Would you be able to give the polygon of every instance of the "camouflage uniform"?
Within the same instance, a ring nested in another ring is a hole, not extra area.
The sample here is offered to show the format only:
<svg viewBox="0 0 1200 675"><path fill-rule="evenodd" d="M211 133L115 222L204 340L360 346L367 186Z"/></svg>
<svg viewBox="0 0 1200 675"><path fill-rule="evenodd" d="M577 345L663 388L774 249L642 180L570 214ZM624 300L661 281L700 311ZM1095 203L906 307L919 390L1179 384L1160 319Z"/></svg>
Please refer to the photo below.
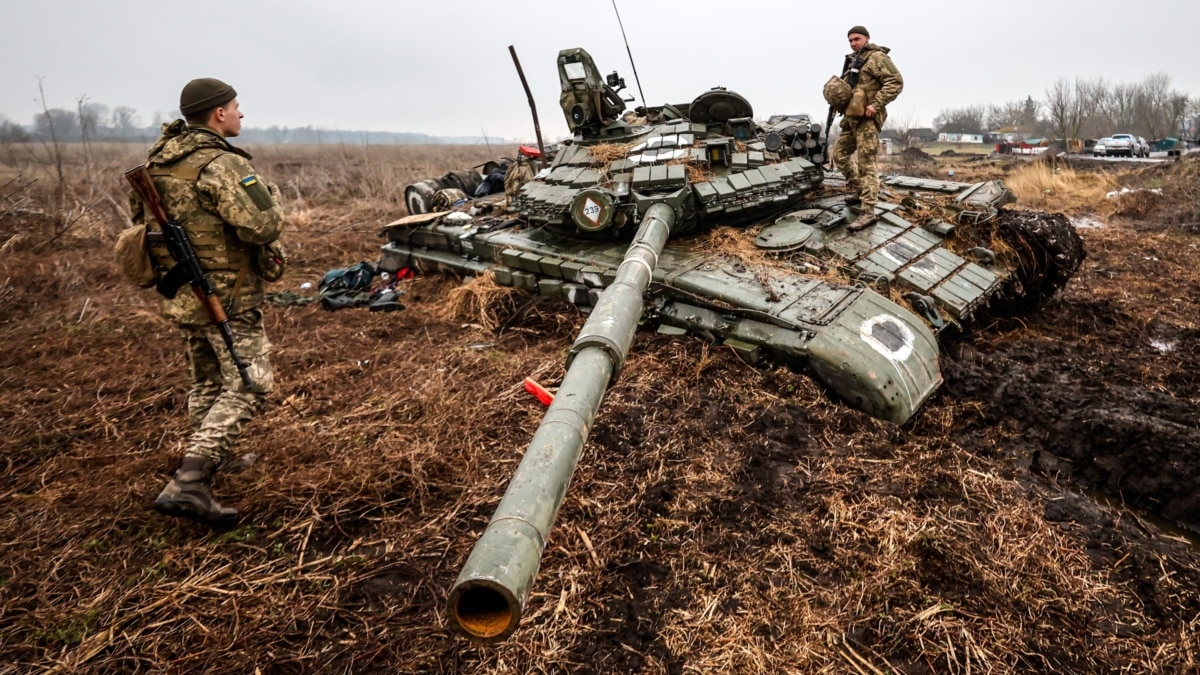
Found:
<svg viewBox="0 0 1200 675"><path fill-rule="evenodd" d="M877 203L880 188L876 164L879 147L879 133L887 119L886 106L899 95L903 87L903 78L888 54L889 48L867 43L861 50L866 59L860 71L859 86L864 91L866 104L874 105L876 112L873 118L860 118L844 117L841 123L841 132L836 142L832 155L834 163L845 174L849 187L859 195L865 213ZM843 77L847 75L855 54L846 56L846 65Z"/></svg>
<svg viewBox="0 0 1200 675"><path fill-rule="evenodd" d="M230 457L232 444L273 387L273 372L268 356L271 345L266 337L260 305L264 297L264 283L259 275L256 260L259 247L277 240L285 220L277 186L259 180L248 153L229 144L223 136L204 127L188 127L181 119L163 127L163 133L149 153L147 165L168 214L183 226L228 315L238 357L248 362L253 388L245 387L217 328L191 289L182 287L173 299L161 299L160 312L179 326L189 355L191 386L187 403L192 432L184 457L200 457L216 465ZM150 246L151 255L161 274L175 264L163 244ZM150 232L160 229L136 196L132 197L135 223L145 222Z"/></svg>

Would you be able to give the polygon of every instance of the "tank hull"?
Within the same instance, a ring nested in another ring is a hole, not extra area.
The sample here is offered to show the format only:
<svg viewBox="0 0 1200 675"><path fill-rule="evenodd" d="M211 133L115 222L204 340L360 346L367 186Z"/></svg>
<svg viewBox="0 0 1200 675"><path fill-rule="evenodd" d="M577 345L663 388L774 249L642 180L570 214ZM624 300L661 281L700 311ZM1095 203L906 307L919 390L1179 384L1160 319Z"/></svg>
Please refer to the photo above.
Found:
<svg viewBox="0 0 1200 675"><path fill-rule="evenodd" d="M868 288L800 274L785 267L748 267L736 259L706 256L689 249L686 241L673 240L662 250L646 295L642 324L672 332L685 332L730 346L750 363L773 362L813 374L841 399L871 415L899 424L909 420L941 383L936 336L919 316ZM390 240L382 249L381 267L392 272L408 265L422 271L472 276L490 273L500 285L518 287L589 311L612 282L628 245L620 242L583 242L543 229L473 233L470 227L435 224L412 229L399 226L387 229Z"/></svg>

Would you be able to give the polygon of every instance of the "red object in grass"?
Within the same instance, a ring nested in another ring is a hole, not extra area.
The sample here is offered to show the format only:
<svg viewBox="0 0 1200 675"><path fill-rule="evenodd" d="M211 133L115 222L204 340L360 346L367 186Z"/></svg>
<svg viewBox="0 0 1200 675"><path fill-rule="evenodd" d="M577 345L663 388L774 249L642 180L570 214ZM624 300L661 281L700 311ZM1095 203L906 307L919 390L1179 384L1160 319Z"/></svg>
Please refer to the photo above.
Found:
<svg viewBox="0 0 1200 675"><path fill-rule="evenodd" d="M524 378L524 387L526 391L534 395L543 405L548 406L554 401L554 395L548 391L536 382L529 378Z"/></svg>

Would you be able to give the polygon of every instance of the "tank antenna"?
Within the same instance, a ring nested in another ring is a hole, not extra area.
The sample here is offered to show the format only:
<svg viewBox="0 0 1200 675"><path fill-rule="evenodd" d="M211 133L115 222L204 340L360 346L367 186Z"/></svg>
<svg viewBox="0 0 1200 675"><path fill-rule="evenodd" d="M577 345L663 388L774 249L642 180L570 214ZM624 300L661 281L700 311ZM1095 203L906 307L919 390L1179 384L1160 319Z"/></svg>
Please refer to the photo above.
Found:
<svg viewBox="0 0 1200 675"><path fill-rule="evenodd" d="M646 101L640 82L632 55L619 13L616 3L616 0L612 0L613 7L616 14L630 61L634 76L642 102L642 107L646 109Z"/></svg>

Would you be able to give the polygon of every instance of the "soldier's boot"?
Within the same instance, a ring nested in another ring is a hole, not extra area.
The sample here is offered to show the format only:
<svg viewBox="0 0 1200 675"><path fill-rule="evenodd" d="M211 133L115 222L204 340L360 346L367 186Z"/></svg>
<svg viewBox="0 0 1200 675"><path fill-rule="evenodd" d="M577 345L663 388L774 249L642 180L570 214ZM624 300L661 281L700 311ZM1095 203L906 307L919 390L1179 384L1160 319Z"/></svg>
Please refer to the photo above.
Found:
<svg viewBox="0 0 1200 675"><path fill-rule="evenodd" d="M213 463L203 457L185 456L171 481L166 485L153 504L153 508L160 513L168 516L185 518L213 527L225 527L235 524L238 518L238 511L232 508L225 507L218 503L212 494L210 485Z"/></svg>
<svg viewBox="0 0 1200 675"><path fill-rule="evenodd" d="M857 206L861 204L861 198L858 196L853 194L844 198L844 203L850 206Z"/></svg>
<svg viewBox="0 0 1200 675"><path fill-rule="evenodd" d="M879 220L875 213L875 209L874 204L864 204L857 218L847 226L847 230L854 232L865 229L873 225Z"/></svg>

